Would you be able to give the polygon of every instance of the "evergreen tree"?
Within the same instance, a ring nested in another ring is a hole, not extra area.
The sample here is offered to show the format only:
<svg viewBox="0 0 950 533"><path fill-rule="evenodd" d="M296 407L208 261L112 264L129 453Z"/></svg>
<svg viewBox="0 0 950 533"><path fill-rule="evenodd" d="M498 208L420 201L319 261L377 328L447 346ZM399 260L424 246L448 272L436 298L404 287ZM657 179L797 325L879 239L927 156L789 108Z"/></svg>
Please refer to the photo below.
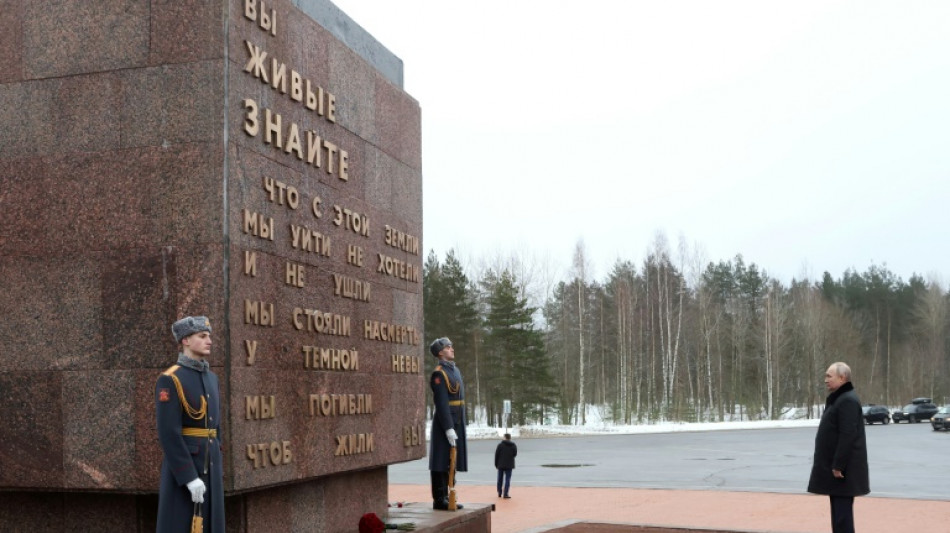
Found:
<svg viewBox="0 0 950 533"><path fill-rule="evenodd" d="M491 371L486 373L486 407L490 422L503 426L502 411L503 400L512 400L511 424L523 424L533 421L541 421L553 405L554 382L551 376L545 351L543 333L535 328L533 318L536 308L529 307L513 274L506 270L499 275L489 272L483 282L487 293L488 312L485 323L485 367Z"/></svg>
<svg viewBox="0 0 950 533"><path fill-rule="evenodd" d="M479 403L479 317L476 304L477 293L465 273L463 268L454 251L450 250L446 256L444 264L440 263L434 252L430 252L423 270L424 323L426 339L425 346L425 367L427 376L434 368L437 360L428 353L428 344L437 337L448 337L452 340L457 356L457 364L465 377L467 405L470 410ZM432 392L427 390L427 396Z"/></svg>

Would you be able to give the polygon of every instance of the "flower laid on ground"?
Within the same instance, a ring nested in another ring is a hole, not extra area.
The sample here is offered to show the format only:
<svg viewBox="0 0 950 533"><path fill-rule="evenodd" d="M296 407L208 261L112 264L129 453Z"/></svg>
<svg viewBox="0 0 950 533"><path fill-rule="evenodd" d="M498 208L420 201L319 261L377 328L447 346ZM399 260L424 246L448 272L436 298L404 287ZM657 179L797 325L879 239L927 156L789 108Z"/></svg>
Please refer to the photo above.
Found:
<svg viewBox="0 0 950 533"><path fill-rule="evenodd" d="M366 513L361 518L359 522L359 533L383 533L387 526L378 517L375 513Z"/></svg>
<svg viewBox="0 0 950 533"><path fill-rule="evenodd" d="M383 523L375 513L366 513L361 518L359 522L359 533L382 533L386 530L411 531L415 529L415 524L410 522L404 523ZM398 506L402 507L401 501Z"/></svg>

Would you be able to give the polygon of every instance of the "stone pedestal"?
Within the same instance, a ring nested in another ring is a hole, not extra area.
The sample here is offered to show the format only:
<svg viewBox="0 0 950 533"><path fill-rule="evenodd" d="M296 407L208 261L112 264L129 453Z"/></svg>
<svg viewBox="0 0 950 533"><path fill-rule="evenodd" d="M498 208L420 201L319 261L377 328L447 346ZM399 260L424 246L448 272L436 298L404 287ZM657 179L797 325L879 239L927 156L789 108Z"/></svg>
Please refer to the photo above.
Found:
<svg viewBox="0 0 950 533"><path fill-rule="evenodd" d="M211 365L221 380L228 525L230 531L352 531L363 513L386 511L386 465L425 456L421 268L421 129L419 104L401 89L401 62L325 0L211 0L195 2L120 0L101 2L39 0L5 3L0 14L0 304L0 395L6 405L0 431L0 529L153 531L161 452L155 432L154 386L158 374L177 360L169 324L183 315L208 315L215 333Z"/></svg>

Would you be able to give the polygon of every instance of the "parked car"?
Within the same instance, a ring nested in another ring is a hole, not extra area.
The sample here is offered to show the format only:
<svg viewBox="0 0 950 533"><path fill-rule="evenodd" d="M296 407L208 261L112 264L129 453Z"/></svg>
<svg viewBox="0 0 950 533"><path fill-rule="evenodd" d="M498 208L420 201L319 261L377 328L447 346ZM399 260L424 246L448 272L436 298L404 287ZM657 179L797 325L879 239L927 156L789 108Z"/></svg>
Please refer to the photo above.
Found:
<svg viewBox="0 0 950 533"><path fill-rule="evenodd" d="M910 423L918 423L923 420L928 420L937 413L938 409L930 398L916 398L909 404L905 405L902 409L894 411L891 416L893 421L898 424L901 420Z"/></svg>
<svg viewBox="0 0 950 533"><path fill-rule="evenodd" d="M931 423L934 430L945 430L950 429L950 406L942 406L931 419Z"/></svg>
<svg viewBox="0 0 950 533"><path fill-rule="evenodd" d="M865 423L870 425L876 422L887 424L891 421L889 409L884 406L870 404L862 407L863 414Z"/></svg>

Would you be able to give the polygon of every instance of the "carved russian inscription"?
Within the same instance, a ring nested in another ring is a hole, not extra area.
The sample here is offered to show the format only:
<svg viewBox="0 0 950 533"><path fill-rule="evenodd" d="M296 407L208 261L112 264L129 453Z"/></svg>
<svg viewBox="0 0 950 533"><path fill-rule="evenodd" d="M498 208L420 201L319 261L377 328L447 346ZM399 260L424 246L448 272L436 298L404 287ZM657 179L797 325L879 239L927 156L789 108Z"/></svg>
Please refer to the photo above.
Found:
<svg viewBox="0 0 950 533"><path fill-rule="evenodd" d="M349 371L359 371L359 354L357 350L353 349L349 350L312 346L303 346L302 351L304 358L304 368L310 370Z"/></svg>
<svg viewBox="0 0 950 533"><path fill-rule="evenodd" d="M392 280L421 283L420 238L392 224L382 224L383 232L371 233L371 218L387 220L388 212L367 204L359 173L351 169L351 153L366 157L361 138L337 124L337 96L306 71L311 67L307 54L278 57L294 45L283 42L278 17L287 20L282 3L275 7L260 0L233 0L244 13L240 27L253 34L237 37L234 57L243 62L243 74L261 83L262 90L230 98L245 144L271 162L240 186L246 201L231 230L235 234L239 226L248 249L244 251L240 274L230 279L266 292L236 292L233 311L243 311L244 325L260 328L281 328L242 334L247 367L257 365L259 353L268 364L284 361L278 354L297 351L303 358L303 374L294 377L306 379L315 389L277 410L278 394L259 390L233 391L244 397L244 418L239 422L271 429L277 417L289 417L296 423L305 417L322 432L322 445L294 452L344 457L374 453L377 408L389 416L386 406L374 406L372 391L342 392L333 388L366 382L350 375L361 371L361 355L366 371L418 375L423 371L423 360L408 347L420 346L421 337L414 327L366 317L367 312L390 316L389 307L399 300L389 293L405 286ZM246 444L246 468L254 470L293 464L292 440L265 434ZM392 426L386 438L402 439L405 447L425 445L424 426L410 419ZM335 417L353 417L355 425L338 432L325 429ZM289 347L273 341L289 331L300 337ZM352 341L352 316L364 327ZM419 384L414 378L390 376L401 383ZM260 365L251 372L271 372L269 365ZM396 213L392 220L413 220ZM288 56L307 63L287 63ZM333 239L346 245L331 246ZM336 373L328 382L325 373Z"/></svg>
<svg viewBox="0 0 950 533"><path fill-rule="evenodd" d="M261 443L247 445L247 457L253 464L254 469L270 466L277 466L290 464L292 461L291 443L287 440Z"/></svg>

